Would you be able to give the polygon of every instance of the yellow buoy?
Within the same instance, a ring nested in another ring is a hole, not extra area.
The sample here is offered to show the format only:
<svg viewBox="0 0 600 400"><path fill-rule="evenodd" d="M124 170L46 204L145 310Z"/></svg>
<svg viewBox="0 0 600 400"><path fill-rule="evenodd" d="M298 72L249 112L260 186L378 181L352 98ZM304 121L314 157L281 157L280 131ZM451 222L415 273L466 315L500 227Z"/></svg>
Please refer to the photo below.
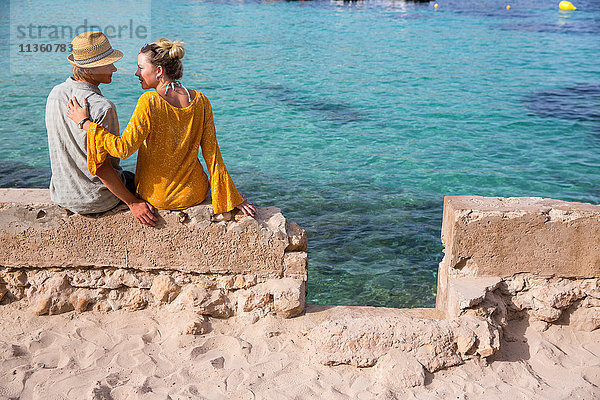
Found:
<svg viewBox="0 0 600 400"><path fill-rule="evenodd" d="M564 0L559 3L559 9L567 11L574 10L576 10L576 8L571 2Z"/></svg>
<svg viewBox="0 0 600 400"><path fill-rule="evenodd" d="M434 6L435 10L436 9L439 7L438 3L435 3Z"/></svg>
<svg viewBox="0 0 600 400"><path fill-rule="evenodd" d="M507 5L506 8L506 10L510 10L511 6L509 5Z"/></svg>

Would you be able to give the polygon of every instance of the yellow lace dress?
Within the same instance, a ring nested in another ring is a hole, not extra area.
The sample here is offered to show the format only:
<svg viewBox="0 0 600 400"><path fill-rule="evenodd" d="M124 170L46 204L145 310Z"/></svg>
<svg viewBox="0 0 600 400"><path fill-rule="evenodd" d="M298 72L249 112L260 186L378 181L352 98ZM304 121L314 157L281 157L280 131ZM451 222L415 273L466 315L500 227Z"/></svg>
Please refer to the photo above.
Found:
<svg viewBox="0 0 600 400"><path fill-rule="evenodd" d="M97 124L91 123L87 132L87 160L89 172L94 175L108 154L122 159L127 158L138 150L135 182L138 195L157 208L174 210L186 208L200 203L206 199L210 191L212 195L212 204L215 214L229 211L244 201L235 186L224 164L217 141L211 105L207 97L198 91L188 107L178 108L171 105L154 91L147 91L139 99L131 119L121 136L115 136ZM211 178L206 174L198 157L200 148Z"/></svg>

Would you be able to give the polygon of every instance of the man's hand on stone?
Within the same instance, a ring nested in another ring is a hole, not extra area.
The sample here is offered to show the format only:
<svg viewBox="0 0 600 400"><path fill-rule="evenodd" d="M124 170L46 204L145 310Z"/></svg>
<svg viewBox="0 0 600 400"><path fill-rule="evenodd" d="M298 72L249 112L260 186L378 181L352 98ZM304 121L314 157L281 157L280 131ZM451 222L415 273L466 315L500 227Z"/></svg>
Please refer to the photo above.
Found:
<svg viewBox="0 0 600 400"><path fill-rule="evenodd" d="M156 222L158 219L154 214L155 208L151 205L145 201L141 199L137 199L136 201L130 204L127 204L130 209L136 220L142 224L150 226L155 226Z"/></svg>

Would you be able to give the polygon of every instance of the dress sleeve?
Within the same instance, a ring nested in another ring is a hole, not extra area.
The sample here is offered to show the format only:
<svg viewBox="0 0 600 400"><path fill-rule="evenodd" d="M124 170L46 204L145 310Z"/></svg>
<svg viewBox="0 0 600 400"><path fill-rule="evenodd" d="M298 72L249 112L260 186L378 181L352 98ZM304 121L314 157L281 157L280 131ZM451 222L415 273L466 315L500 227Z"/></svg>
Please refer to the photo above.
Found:
<svg viewBox="0 0 600 400"><path fill-rule="evenodd" d="M139 99L133 114L126 128L120 137L114 135L109 131L103 127L95 123L91 123L87 132L87 158L88 170L92 175L96 175L97 168L101 166L105 160L108 154L123 159L127 158L137 150L150 133L150 109L149 100L147 95L142 95Z"/></svg>
<svg viewBox="0 0 600 400"><path fill-rule="evenodd" d="M224 164L217 141L212 110L209 100L205 98L204 124L203 131L200 143L204 160L205 160L210 177L210 186L214 213L221 213L229 211L244 202L244 200L237 190Z"/></svg>
<svg viewBox="0 0 600 400"><path fill-rule="evenodd" d="M118 117L115 106L112 104L95 120L91 121L101 126L110 132L114 135L118 135L120 131L119 126ZM118 158L110 156L111 157L107 157L113 166L118 165Z"/></svg>

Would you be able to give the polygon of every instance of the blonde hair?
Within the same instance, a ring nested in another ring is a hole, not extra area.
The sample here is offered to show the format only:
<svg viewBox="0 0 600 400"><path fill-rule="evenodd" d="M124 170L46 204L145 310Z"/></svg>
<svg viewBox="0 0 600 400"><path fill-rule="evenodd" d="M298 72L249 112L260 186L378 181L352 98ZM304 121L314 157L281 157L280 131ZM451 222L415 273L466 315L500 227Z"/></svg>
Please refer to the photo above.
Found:
<svg viewBox="0 0 600 400"><path fill-rule="evenodd" d="M161 38L154 42L162 51L167 52L170 58L177 59L182 59L185 54L184 46L184 42L178 40L172 41L165 38Z"/></svg>
<svg viewBox="0 0 600 400"><path fill-rule="evenodd" d="M140 53L146 54L151 64L155 66L161 66L167 79L176 80L181 78L183 74L183 66L181 60L185 56L184 42L177 40L171 41L165 38L161 38L156 41L141 48Z"/></svg>
<svg viewBox="0 0 600 400"><path fill-rule="evenodd" d="M89 79L89 75L86 69L77 66L73 66L72 69L72 76L75 80L82 81L86 81Z"/></svg>

